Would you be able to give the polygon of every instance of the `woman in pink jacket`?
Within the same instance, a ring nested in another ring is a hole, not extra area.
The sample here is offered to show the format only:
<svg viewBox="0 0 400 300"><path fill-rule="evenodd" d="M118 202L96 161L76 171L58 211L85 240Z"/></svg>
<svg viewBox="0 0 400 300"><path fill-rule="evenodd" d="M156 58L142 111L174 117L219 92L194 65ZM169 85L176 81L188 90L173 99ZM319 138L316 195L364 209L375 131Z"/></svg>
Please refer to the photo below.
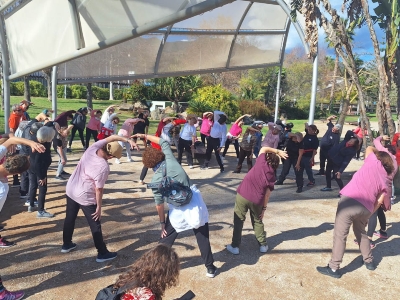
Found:
<svg viewBox="0 0 400 300"><path fill-rule="evenodd" d="M98 141L97 136L101 129L101 122L102 112L99 110L94 110L89 108L90 114L90 119L86 127L86 140L85 149L89 148L89 143L92 135L96 143Z"/></svg>
<svg viewBox="0 0 400 300"><path fill-rule="evenodd" d="M128 118L123 124L121 128L118 132L118 135L130 139L131 136L133 132L134 125L139 122L144 122L144 120L139 118ZM131 157L131 150L129 142L118 142L121 146L121 148L125 146L127 154L127 159L128 163L133 161ZM121 163L119 159L117 157L115 161L116 165Z"/></svg>

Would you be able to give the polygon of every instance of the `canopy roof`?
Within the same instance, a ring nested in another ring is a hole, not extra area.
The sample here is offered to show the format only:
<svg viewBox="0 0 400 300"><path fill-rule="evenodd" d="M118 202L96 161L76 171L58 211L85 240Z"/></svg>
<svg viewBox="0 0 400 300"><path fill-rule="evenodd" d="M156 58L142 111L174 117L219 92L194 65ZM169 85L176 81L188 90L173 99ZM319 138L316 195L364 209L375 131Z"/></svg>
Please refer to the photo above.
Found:
<svg viewBox="0 0 400 300"><path fill-rule="evenodd" d="M291 24L288 5L282 0L237 1L233 0L55 0L21 0L19 1L4 1L2 6L9 56L10 80L48 67L59 65L58 78L59 83L111 81L193 74L282 65L288 33ZM295 23L295 27L308 53L308 48L304 41L302 27Z"/></svg>

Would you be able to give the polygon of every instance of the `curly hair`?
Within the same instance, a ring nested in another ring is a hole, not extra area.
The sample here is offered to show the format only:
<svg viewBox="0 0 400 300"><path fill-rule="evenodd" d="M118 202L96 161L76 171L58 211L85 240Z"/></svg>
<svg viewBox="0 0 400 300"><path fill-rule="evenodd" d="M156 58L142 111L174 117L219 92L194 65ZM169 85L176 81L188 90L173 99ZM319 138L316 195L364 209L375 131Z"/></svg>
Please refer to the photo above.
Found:
<svg viewBox="0 0 400 300"><path fill-rule="evenodd" d="M266 160L269 165L275 170L279 167L279 156L274 153L265 153L266 157Z"/></svg>
<svg viewBox="0 0 400 300"><path fill-rule="evenodd" d="M375 154L377 158L382 164L383 167L389 176L394 170L393 161L389 154L383 151L374 151Z"/></svg>
<svg viewBox="0 0 400 300"><path fill-rule="evenodd" d="M5 160L4 166L5 170L11 175L19 174L24 172L28 170L30 166L30 164L29 157L25 155L21 155L17 154L19 155L14 155L7 157L6 162Z"/></svg>
<svg viewBox="0 0 400 300"><path fill-rule="evenodd" d="M163 152L159 150L152 147L147 147L143 153L142 156L142 161L145 167L149 168L153 168L160 162L164 160L165 160L165 156Z"/></svg>
<svg viewBox="0 0 400 300"><path fill-rule="evenodd" d="M131 290L137 287L146 287L150 289L156 297L157 300L161 300L166 289L177 285L180 269L179 264L180 264L178 256L174 249L164 244L160 244L148 251L137 260L126 273L120 275L114 286L116 288L121 288L127 290Z"/></svg>

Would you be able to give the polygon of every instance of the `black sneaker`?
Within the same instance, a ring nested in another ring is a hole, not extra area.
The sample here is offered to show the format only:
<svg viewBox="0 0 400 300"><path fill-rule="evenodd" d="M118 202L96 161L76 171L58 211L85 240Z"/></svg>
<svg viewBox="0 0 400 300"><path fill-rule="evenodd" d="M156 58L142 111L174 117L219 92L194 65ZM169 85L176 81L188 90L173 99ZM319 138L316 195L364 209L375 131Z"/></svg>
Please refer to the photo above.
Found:
<svg viewBox="0 0 400 300"><path fill-rule="evenodd" d="M240 173L241 171L236 170L231 173Z"/></svg>
<svg viewBox="0 0 400 300"><path fill-rule="evenodd" d="M71 174L67 172L63 171L61 174L61 175L70 176Z"/></svg>
<svg viewBox="0 0 400 300"><path fill-rule="evenodd" d="M97 259L96 257L96 262L103 262L114 259L117 257L117 252L108 252L104 254L98 254Z"/></svg>
<svg viewBox="0 0 400 300"><path fill-rule="evenodd" d="M212 266L207 268L207 271L206 276L210 278L214 278L215 277L217 272L217 268L213 265Z"/></svg>
<svg viewBox="0 0 400 300"><path fill-rule="evenodd" d="M283 181L278 180L278 181L275 182L275 185L283 185Z"/></svg>
<svg viewBox="0 0 400 300"><path fill-rule="evenodd" d="M328 266L324 267L318 267L316 268L318 272L324 275L330 276L334 278L341 278L342 275L339 270L336 270L335 272Z"/></svg>
<svg viewBox="0 0 400 300"><path fill-rule="evenodd" d="M377 268L376 267L374 263L372 262L368 263L364 263L364 264L368 270L373 271Z"/></svg>
<svg viewBox="0 0 400 300"><path fill-rule="evenodd" d="M0 235L0 248L6 248L11 247L15 245L17 245L13 242L7 241L4 237L3 239Z"/></svg>
<svg viewBox="0 0 400 300"><path fill-rule="evenodd" d="M73 243L72 243L68 245L63 245L62 248L61 253L68 253L77 247L77 244Z"/></svg>
<svg viewBox="0 0 400 300"><path fill-rule="evenodd" d="M224 173L225 171L223 167L220 169L220 173Z"/></svg>
<svg viewBox="0 0 400 300"><path fill-rule="evenodd" d="M302 191L302 187L298 187L296 191L296 193L301 193Z"/></svg>
<svg viewBox="0 0 400 300"><path fill-rule="evenodd" d="M310 181L307 185L307 187L313 187L315 184L315 179L314 181Z"/></svg>

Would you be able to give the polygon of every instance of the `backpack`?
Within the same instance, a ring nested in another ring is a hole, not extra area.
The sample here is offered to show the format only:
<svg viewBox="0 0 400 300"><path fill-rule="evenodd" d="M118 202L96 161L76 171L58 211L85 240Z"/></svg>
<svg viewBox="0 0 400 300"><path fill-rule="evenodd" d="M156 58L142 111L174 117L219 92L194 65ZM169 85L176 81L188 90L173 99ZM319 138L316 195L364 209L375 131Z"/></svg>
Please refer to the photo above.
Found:
<svg viewBox="0 0 400 300"><path fill-rule="evenodd" d="M147 188L153 189L157 189L157 190L163 197L166 202L176 207L184 206L190 202L193 194L191 189L188 187L168 176L166 172L166 162L161 166L163 174L162 172L162 178L161 182L155 183L151 183L147 185Z"/></svg>
<svg viewBox="0 0 400 300"><path fill-rule="evenodd" d="M120 289L116 289L112 286L114 285L110 285L105 288L101 289L98 293L95 299L96 300L119 300L124 293L125 292Z"/></svg>

